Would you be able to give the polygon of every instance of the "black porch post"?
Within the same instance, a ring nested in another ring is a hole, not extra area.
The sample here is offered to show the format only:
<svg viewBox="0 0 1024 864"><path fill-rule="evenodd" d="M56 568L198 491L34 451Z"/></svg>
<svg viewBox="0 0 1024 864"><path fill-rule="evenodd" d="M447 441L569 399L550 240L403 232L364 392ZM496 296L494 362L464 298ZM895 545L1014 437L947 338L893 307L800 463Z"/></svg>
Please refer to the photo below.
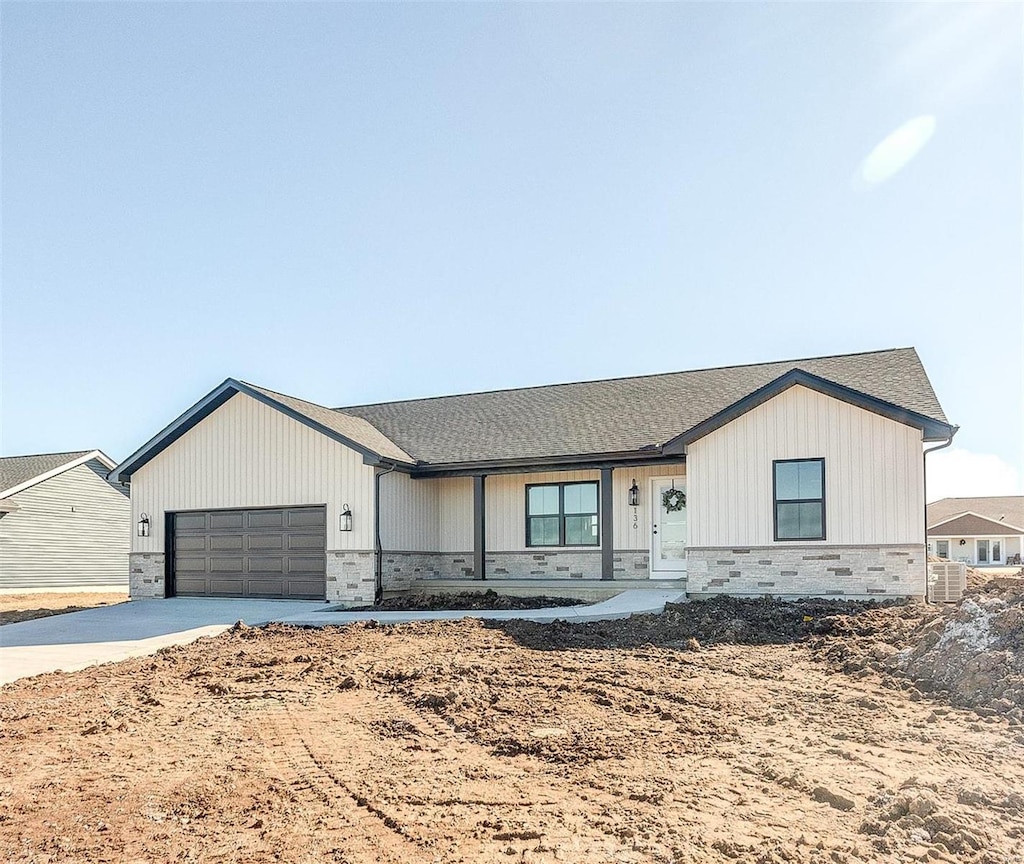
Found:
<svg viewBox="0 0 1024 864"><path fill-rule="evenodd" d="M613 526L613 497L612 468L601 468L601 528L602 580L613 580L614 574L613 549L614 545Z"/></svg>
<svg viewBox="0 0 1024 864"><path fill-rule="evenodd" d="M485 521L484 517L485 497L485 475L474 475L473 481L474 557L474 579L481 580L486 579L485 558Z"/></svg>

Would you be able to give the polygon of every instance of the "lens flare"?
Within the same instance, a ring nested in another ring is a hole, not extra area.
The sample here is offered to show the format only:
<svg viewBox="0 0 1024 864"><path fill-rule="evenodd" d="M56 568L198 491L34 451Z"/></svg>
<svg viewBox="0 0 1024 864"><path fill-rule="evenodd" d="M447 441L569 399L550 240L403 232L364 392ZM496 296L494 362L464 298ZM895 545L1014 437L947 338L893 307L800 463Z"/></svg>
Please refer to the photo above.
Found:
<svg viewBox="0 0 1024 864"><path fill-rule="evenodd" d="M913 160L933 136L937 121L933 115L922 115L908 121L884 138L868 155L861 166L859 179L865 184L872 186L882 183L894 176Z"/></svg>

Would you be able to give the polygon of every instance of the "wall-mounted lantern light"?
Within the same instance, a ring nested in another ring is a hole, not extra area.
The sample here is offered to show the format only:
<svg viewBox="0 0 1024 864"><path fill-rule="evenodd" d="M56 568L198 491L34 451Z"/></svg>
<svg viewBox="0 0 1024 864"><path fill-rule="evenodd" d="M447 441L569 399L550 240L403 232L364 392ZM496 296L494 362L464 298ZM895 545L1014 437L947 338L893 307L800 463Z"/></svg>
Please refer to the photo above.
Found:
<svg viewBox="0 0 1024 864"><path fill-rule="evenodd" d="M146 513L142 513L137 524L137 533L139 537L148 537L150 534L150 521L148 516Z"/></svg>
<svg viewBox="0 0 1024 864"><path fill-rule="evenodd" d="M629 506L638 506L639 500L639 488L635 479L633 479L632 484L628 491L629 493Z"/></svg>
<svg viewBox="0 0 1024 864"><path fill-rule="evenodd" d="M339 527L341 532L349 532L353 530L353 515L347 504L343 504L343 509L340 515L340 520Z"/></svg>

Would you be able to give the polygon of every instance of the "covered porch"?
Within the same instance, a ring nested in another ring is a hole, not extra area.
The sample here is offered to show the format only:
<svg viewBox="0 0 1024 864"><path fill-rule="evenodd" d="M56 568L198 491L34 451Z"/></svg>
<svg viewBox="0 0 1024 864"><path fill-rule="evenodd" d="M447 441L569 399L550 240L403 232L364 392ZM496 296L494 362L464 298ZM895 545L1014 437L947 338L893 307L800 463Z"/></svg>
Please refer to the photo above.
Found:
<svg viewBox="0 0 1024 864"><path fill-rule="evenodd" d="M685 588L688 533L685 460L678 458L670 462L538 469L419 478L397 473L381 478L379 568L384 596L410 591L442 593L479 589L524 596L537 593L599 601L631 588Z"/></svg>

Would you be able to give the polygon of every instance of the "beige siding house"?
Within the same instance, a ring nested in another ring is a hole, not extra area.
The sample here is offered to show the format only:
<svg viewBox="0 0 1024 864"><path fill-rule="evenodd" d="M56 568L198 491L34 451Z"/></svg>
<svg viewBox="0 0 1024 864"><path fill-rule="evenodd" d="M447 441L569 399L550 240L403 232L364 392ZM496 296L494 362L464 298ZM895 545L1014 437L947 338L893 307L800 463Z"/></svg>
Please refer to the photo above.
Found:
<svg viewBox="0 0 1024 864"><path fill-rule="evenodd" d="M929 552L943 558L982 567L991 566L1020 565L1024 559L1024 496L992 496L994 497L945 498L928 505L927 511Z"/></svg>
<svg viewBox="0 0 1024 864"><path fill-rule="evenodd" d="M673 585L692 594L920 596L925 592L925 444L949 442L953 433L914 349L894 350L331 409L230 378L145 444L110 475L130 485L132 507L131 592L133 597L188 595L312 597L339 604L364 604L387 592L451 588L477 581L503 591L607 595L628 587Z"/></svg>
<svg viewBox="0 0 1024 864"><path fill-rule="evenodd" d="M115 464L99 450L0 458L0 592L11 593L50 590L127 590L128 555L130 543L130 506L126 489L105 479Z"/></svg>

